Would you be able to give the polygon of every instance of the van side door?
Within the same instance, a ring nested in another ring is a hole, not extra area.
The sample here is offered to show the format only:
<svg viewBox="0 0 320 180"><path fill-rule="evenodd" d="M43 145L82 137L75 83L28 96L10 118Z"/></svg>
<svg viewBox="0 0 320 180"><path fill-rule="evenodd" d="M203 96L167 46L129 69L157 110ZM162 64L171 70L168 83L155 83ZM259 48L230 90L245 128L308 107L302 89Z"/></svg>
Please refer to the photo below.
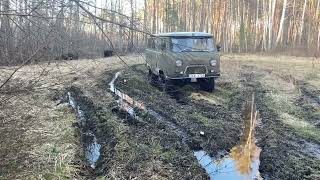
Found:
<svg viewBox="0 0 320 180"><path fill-rule="evenodd" d="M158 37L156 41L155 40L155 44L157 52L157 64L156 69L159 73L159 70L162 70L164 72L166 71L167 61L166 63L167 57L166 59L167 45L167 41L168 41L167 37Z"/></svg>
<svg viewBox="0 0 320 180"><path fill-rule="evenodd" d="M155 45L155 39L154 37L150 37L147 42L147 48L145 52L148 69L149 67L150 69L154 74L155 72L156 65L157 63L157 59Z"/></svg>

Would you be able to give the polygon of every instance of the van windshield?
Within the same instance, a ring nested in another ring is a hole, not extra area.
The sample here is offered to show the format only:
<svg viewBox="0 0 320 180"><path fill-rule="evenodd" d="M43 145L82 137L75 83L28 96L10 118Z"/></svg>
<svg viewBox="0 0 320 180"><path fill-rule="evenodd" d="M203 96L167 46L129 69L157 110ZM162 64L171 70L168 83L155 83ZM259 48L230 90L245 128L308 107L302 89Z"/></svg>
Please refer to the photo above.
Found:
<svg viewBox="0 0 320 180"><path fill-rule="evenodd" d="M185 52L198 51L203 52L203 51L207 52L211 52L216 50L216 48L214 44L213 38L207 37L184 37L182 38L171 38L172 50L174 52Z"/></svg>

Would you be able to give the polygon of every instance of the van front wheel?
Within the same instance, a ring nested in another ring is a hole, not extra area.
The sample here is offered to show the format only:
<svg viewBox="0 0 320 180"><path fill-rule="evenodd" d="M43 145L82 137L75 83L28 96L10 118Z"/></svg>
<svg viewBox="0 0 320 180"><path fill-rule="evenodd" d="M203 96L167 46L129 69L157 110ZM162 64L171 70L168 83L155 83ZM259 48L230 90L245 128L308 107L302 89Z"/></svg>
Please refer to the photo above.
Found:
<svg viewBox="0 0 320 180"><path fill-rule="evenodd" d="M148 79L151 85L156 85L158 80L158 76L156 75L149 69L148 72Z"/></svg>
<svg viewBox="0 0 320 180"><path fill-rule="evenodd" d="M214 92L213 91L215 88L215 79L213 78L206 78L202 79L199 79L200 87L202 90L210 92Z"/></svg>

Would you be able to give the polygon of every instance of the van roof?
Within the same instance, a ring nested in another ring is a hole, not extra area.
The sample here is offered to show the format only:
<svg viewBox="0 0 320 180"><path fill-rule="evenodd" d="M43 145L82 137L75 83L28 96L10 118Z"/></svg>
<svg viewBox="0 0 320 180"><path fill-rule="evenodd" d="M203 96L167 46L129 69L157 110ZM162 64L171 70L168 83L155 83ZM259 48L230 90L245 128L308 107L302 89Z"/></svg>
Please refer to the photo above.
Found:
<svg viewBox="0 0 320 180"><path fill-rule="evenodd" d="M165 33L153 34L153 36L160 37L213 37L213 35L208 33L202 32L171 32L169 33Z"/></svg>

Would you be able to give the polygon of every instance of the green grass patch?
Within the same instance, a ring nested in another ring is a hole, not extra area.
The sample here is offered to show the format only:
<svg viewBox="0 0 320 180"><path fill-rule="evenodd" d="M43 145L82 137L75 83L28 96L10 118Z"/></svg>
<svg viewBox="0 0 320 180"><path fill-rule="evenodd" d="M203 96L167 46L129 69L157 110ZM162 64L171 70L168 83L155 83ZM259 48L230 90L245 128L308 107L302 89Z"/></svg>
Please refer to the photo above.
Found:
<svg viewBox="0 0 320 180"><path fill-rule="evenodd" d="M199 122L203 123L203 125L206 125L204 126L210 127L211 126L210 121L212 120L204 116L200 113L196 112L195 112L192 114L193 118L197 119Z"/></svg>
<svg viewBox="0 0 320 180"><path fill-rule="evenodd" d="M286 124L295 129L298 134L306 138L314 139L315 140L319 142L320 142L320 132L318 128L303 119L299 118L298 118L294 116L287 113L284 113L280 115L281 120Z"/></svg>
<svg viewBox="0 0 320 180"><path fill-rule="evenodd" d="M302 111L302 109L297 106L295 106L293 102L289 98L282 94L278 94L270 93L266 96L266 102L268 105L268 107L275 111L279 116L282 122L290 127L294 129L297 134L305 138L314 140L320 142L320 132L318 128L308 122L306 118L309 118L305 115L309 115Z"/></svg>

